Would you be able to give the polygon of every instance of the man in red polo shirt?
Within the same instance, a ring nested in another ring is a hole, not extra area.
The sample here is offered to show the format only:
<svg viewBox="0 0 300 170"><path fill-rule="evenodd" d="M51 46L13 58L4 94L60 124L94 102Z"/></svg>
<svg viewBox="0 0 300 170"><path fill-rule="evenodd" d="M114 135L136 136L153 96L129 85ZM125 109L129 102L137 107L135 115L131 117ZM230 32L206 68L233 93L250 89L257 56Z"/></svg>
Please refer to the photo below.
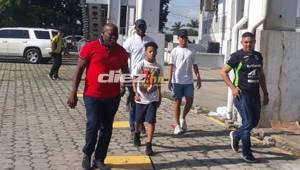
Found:
<svg viewBox="0 0 300 170"><path fill-rule="evenodd" d="M85 136L86 143L83 149L84 155L82 165L84 169L91 169L91 157L93 153L95 157L94 164L94 168L105 169L110 169L103 163L106 156L112 133L112 126L115 114L117 112L120 100L120 84L118 80L116 81L108 76L111 72L117 72L121 69L122 73L129 73L127 62L128 58L126 50L118 44L116 42L118 38L118 28L113 24L109 23L104 26L99 40L93 41L85 45L81 51L74 77L72 86L72 90L67 103L71 108L75 108L77 101L77 90L84 70L86 69L86 75L84 93L84 101L86 109L87 122L86 129L86 138ZM99 131L99 139L97 144L98 133Z"/></svg>

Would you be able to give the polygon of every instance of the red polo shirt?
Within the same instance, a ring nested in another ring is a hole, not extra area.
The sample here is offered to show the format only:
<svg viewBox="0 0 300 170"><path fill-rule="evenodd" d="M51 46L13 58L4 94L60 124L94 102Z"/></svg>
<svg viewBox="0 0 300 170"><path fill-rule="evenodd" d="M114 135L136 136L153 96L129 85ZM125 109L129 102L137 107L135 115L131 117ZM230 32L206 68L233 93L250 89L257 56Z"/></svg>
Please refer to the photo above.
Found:
<svg viewBox="0 0 300 170"><path fill-rule="evenodd" d="M88 60L89 61L86 72L86 77L84 93L86 96L106 98L111 98L120 95L120 82L112 82L108 81L108 74L113 71L119 71L122 66L127 65L128 55L125 49L118 44L114 46L109 49L108 47L103 45L99 40L97 40L86 44L82 49L80 53L80 58L84 60ZM104 78L101 78L101 75L105 75ZM102 79L107 81L101 81Z"/></svg>

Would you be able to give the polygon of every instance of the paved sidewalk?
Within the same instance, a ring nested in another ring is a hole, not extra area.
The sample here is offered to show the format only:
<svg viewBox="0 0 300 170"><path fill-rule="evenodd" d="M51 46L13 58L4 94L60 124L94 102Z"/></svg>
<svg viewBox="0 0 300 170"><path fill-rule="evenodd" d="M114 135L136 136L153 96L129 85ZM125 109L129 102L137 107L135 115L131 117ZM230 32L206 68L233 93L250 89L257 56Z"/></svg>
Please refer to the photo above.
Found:
<svg viewBox="0 0 300 170"><path fill-rule="evenodd" d="M81 169L82 147L84 143L85 115L82 99L81 98L76 109L68 109L66 102L67 96L70 90L71 78L75 68L73 65L64 65L61 69L61 77L64 79L60 81L52 81L47 78L47 74L51 65L35 65L20 63L0 63L0 170L13 169L25 170L29 169L42 170L74 170ZM153 149L158 153L151 158L154 169L299 169L300 165L300 161L298 158L282 153L278 150L261 145L256 143L254 147L254 153L260 163L252 164L244 163L241 159L239 154L234 153L229 146L228 130L212 121L202 114L192 113L187 118L188 132L180 136L173 136L171 127L172 121L171 101L164 98L162 104L158 111L157 120L157 125ZM129 134L128 129L114 129L108 156L143 156L145 147L144 145L138 148L134 147L129 141ZM127 114L124 102L123 100L116 116L116 121L127 120ZM83 83L81 83L80 91L82 94ZM137 163L136 167L131 168L141 169ZM210 88L203 83L203 88ZM209 102L213 103L212 98Z"/></svg>

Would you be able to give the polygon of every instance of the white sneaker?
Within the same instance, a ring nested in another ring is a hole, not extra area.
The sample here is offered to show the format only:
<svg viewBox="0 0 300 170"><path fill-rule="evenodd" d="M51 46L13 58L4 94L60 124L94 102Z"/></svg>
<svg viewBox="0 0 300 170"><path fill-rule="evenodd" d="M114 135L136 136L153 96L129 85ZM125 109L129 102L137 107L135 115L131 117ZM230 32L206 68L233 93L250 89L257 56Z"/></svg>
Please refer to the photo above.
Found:
<svg viewBox="0 0 300 170"><path fill-rule="evenodd" d="M187 130L187 126L186 121L185 119L180 119L180 126L183 131L186 131Z"/></svg>
<svg viewBox="0 0 300 170"><path fill-rule="evenodd" d="M174 134L177 135L181 134L183 132L180 126L178 125L177 124L174 130Z"/></svg>

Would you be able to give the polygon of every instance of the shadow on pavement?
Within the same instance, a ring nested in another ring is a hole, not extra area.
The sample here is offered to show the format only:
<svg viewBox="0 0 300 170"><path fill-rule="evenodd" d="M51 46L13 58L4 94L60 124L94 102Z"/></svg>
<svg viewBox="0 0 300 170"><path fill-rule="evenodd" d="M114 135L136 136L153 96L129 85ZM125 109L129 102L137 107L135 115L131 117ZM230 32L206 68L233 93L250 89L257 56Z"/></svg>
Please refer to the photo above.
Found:
<svg viewBox="0 0 300 170"><path fill-rule="evenodd" d="M247 164L251 165L251 163L248 163L247 163L240 158L212 158L204 159L199 158L195 159L188 159L177 161L171 161L167 163L155 163L154 166L155 169L174 168L202 167L219 166L233 164L243 164L241 165ZM290 156L285 154L279 153L269 152L264 154L269 154L273 156L274 157L258 157L256 163L252 163L252 164L266 164L272 161L281 160L295 160L296 158ZM263 154L265 153L261 152L259 153Z"/></svg>
<svg viewBox="0 0 300 170"><path fill-rule="evenodd" d="M182 138L190 138L205 137L209 137L224 136L228 136L229 134L229 130L213 131L194 130L188 130L183 134L179 135L175 135L171 133L164 133L158 132L160 133L155 133L155 137L164 137L169 136L167 137Z"/></svg>

